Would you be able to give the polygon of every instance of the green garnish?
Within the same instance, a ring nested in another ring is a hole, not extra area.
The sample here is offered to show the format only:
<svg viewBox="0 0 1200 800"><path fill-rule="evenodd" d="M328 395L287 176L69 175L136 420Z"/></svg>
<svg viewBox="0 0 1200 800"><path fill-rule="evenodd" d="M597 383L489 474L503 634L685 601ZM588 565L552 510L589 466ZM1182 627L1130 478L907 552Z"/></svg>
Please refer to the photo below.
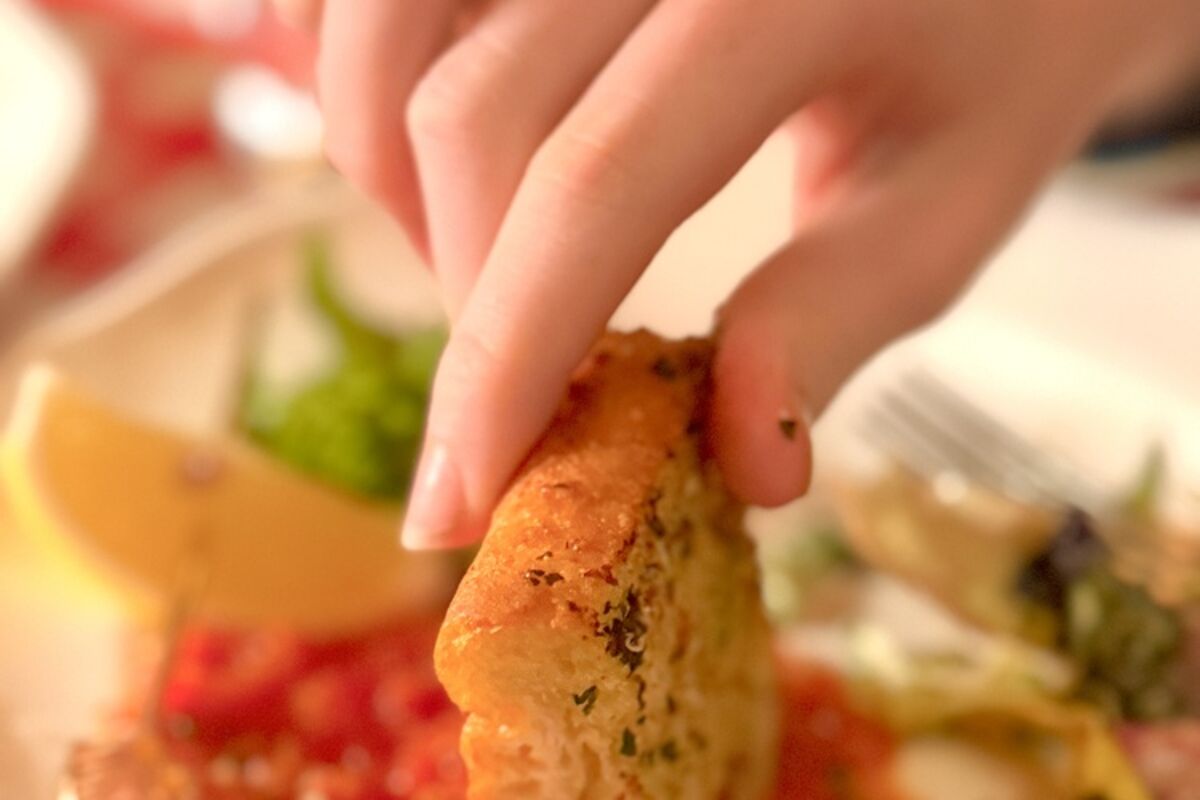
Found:
<svg viewBox="0 0 1200 800"><path fill-rule="evenodd" d="M1130 720L1156 720L1187 712L1187 691L1182 682L1185 636L1183 621L1175 610L1156 603L1144 587L1125 581L1113 571L1114 554L1096 532L1092 521L1080 511L1068 513L1059 531L1044 551L1031 560L1018 579L1017 591L1029 601L1050 613L1056 624L1059 648L1081 669L1077 694L1102 708L1115 718Z"/></svg>
<svg viewBox="0 0 1200 800"><path fill-rule="evenodd" d="M1097 566L1070 585L1066 604L1063 637L1066 650L1083 671L1077 694L1103 708L1116 718L1131 720L1156 720L1176 716L1187 711L1184 687L1181 683L1181 662L1184 634L1181 621L1172 610L1159 606L1142 588L1124 582L1104 566Z"/></svg>
<svg viewBox="0 0 1200 800"><path fill-rule="evenodd" d="M635 756L637 753L636 739L633 733L627 728L623 729L620 754L624 756Z"/></svg>
<svg viewBox="0 0 1200 800"><path fill-rule="evenodd" d="M791 441L795 440L798 428L798 423L796 419L792 418L781 418L778 422L780 430L784 437Z"/></svg>
<svg viewBox="0 0 1200 800"><path fill-rule="evenodd" d="M1132 490L1124 502L1125 511L1132 517L1139 520L1150 520L1155 516L1166 478L1167 468L1166 452L1160 443L1151 448L1147 454L1139 471Z"/></svg>
<svg viewBox="0 0 1200 800"><path fill-rule="evenodd" d="M353 312L336 290L326 242L315 238L304 245L309 293L315 307L336 338L340 357L331 367L294 393L281 394L257 374L250 377L240 415L240 426L253 441L283 461L326 482L374 499L399 502L406 494L420 444L433 374L446 338L442 329L427 329L396 336L370 325Z"/></svg>

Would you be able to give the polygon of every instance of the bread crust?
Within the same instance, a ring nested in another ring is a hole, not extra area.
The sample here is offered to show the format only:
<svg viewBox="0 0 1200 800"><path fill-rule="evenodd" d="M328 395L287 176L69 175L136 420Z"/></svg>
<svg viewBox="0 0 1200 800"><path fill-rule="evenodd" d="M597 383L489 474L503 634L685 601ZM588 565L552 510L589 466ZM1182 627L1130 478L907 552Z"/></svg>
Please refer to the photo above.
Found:
<svg viewBox="0 0 1200 800"><path fill-rule="evenodd" d="M668 343L647 332L605 336L576 375L559 414L497 508L487 538L452 602L435 651L438 673L453 700L469 715L462 742L473 798L762 797L773 771L775 727L769 636L759 600L753 548L741 529L742 507L729 498L703 451L702 428L711 346L703 339Z"/></svg>

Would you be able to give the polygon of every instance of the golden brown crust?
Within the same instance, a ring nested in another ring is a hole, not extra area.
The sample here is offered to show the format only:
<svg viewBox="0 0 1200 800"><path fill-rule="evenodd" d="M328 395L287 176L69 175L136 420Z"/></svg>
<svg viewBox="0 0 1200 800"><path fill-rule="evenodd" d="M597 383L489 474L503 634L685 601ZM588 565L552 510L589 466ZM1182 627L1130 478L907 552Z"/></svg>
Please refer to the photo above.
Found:
<svg viewBox="0 0 1200 800"><path fill-rule="evenodd" d="M474 798L720 797L734 799L761 796L773 769L775 728L768 631L759 601L753 549L741 530L741 507L727 496L713 467L702 457L699 433L711 346L704 341L669 342L641 333L605 336L579 371L560 413L496 510L488 536L448 612L436 649L437 670L453 700L469 714L462 742Z"/></svg>
<svg viewBox="0 0 1200 800"><path fill-rule="evenodd" d="M548 435L534 451L495 512L487 537L494 545L481 549L443 626L442 640L514 621L579 624L571 605L590 601L597 583L612 585L614 566L621 561L635 527L631 515L648 506L653 482L694 421L698 389L707 379L709 344L701 339L669 344L643 331L624 337L608 335L580 368ZM555 584L554 593L542 590Z"/></svg>

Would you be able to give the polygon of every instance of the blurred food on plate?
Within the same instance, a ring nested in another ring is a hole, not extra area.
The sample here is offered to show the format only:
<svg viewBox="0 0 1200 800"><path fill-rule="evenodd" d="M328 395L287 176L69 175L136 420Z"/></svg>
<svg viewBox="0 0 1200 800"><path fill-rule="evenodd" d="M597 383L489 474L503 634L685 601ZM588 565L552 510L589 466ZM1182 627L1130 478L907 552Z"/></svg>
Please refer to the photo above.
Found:
<svg viewBox="0 0 1200 800"><path fill-rule="evenodd" d="M465 798L470 756L515 733L503 723L462 759L464 717L434 673L434 640L474 551L412 555L395 544L447 325L423 267L394 223L348 190L324 165L320 116L309 89L313 41L275 21L266 0L9 0L0 16L0 336L0 646L0 797L50 796L88 800L145 779L174 797L222 800ZM868 435L875 469L860 471L835 459L865 442L833 427L858 394L878 404L887 358L868 367L818 429L817 489L799 506L751 517L771 656L750 645L673 668L691 675L724 657L773 682L749 702L712 717L729 697L648 684L632 667L661 650L644 623L656 613L634 593L600 605L595 635L621 667L552 697L554 746L597 774L612 765L636 789L640 770L682 770L706 748L762 741L778 715L779 740L724 768L765 778L778 800L1188 800L1200 784L1200 521L1173 513L1200 473L1190 279L1171 271L1196 255L1200 151L1195 106L1186 104L1167 117L1115 126L1051 191L1031 222L950 322L911 350L922 363L953 353L946 381L972 383L1018 414L1028 446L1055 455L1055 433L1088 441L1088 468L1110 476L1150 453L1130 486L1040 502L1007 494L972 470L923 469ZM671 243L618 317L621 326L700 334L720 298L791 224L782 189L793 163L770 141L742 176ZM645 717L612 727L602 753L587 751L616 688L635 687L626 699L677 720L693 713L706 723L647 744ZM653 584L685 611L716 607L733 572L711 568L690 583ZM562 661L521 662L529 684L492 698L503 714L548 688ZM545 535L555 511L513 515L520 534ZM535 565L520 580L539 591L565 582L562 573ZM975 440L965 458L1012 466L1003 448ZM642 377L653 387L679 377L676 365L655 363ZM1073 345L1102 366L1056 360L1054 348ZM757 595L748 595L741 634L761 619ZM652 554L693 539L663 529ZM564 437L569 464L595 442ZM705 637L681 622L673 634L685 644ZM752 582L756 563L741 551L738 572ZM709 593L675 601L707 575ZM615 460L607 476L624 480L630 463ZM622 520L664 526L624 509Z"/></svg>

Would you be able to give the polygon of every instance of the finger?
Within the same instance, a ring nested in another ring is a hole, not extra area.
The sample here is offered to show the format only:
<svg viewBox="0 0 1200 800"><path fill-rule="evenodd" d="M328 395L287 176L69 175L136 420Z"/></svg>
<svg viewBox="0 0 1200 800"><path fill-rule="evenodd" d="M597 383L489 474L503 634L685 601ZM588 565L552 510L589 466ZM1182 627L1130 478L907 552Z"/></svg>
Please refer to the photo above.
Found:
<svg viewBox="0 0 1200 800"><path fill-rule="evenodd" d="M424 70L449 39L455 4L449 0L329 0L323 12L320 54L317 67L317 87L326 124L326 149L332 162L350 180L385 205L404 226L418 249L426 251L424 221L414 165L405 127L405 110L408 98Z"/></svg>
<svg viewBox="0 0 1200 800"><path fill-rule="evenodd" d="M314 32L319 28L323 4L322 0L273 0L273 5L278 17L286 23L302 30Z"/></svg>
<svg viewBox="0 0 1200 800"><path fill-rule="evenodd" d="M410 502L404 538L411 547L456 544L478 537L499 492L550 418L572 372L623 297L671 232L728 180L779 123L812 92L830 46L805 16L812 4L773 0L756 4L759 15L749 20L734 3L704 4L705 16L689 4L660 4L532 160L482 272L453 333L437 377L423 463ZM813 51L798 57L794 31L812 32ZM809 78L784 84L777 79L781 69ZM762 87L748 95L745 86Z"/></svg>
<svg viewBox="0 0 1200 800"><path fill-rule="evenodd" d="M408 120L424 199L431 248L443 296L452 317L456 317L486 257L530 158L653 4L653 0L607 0L603 13L583 17L572 3L504 0L482 19L434 65L414 92L409 108Z"/></svg>
<svg viewBox="0 0 1200 800"><path fill-rule="evenodd" d="M1070 152L1075 140L1070 135L1044 134L1034 125L1028 142L1002 138L1003 121L990 119L949 133L916 149L887 170L856 182L803 228L798 237L747 279L721 313L719 346L715 365L714 436L717 455L730 488L747 502L773 507L796 498L805 491L812 473L807 418L823 409L850 374L882 346L932 318L950 303L1010 226L1053 166Z"/></svg>

